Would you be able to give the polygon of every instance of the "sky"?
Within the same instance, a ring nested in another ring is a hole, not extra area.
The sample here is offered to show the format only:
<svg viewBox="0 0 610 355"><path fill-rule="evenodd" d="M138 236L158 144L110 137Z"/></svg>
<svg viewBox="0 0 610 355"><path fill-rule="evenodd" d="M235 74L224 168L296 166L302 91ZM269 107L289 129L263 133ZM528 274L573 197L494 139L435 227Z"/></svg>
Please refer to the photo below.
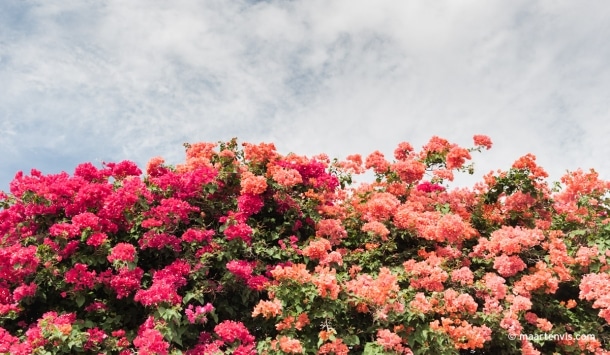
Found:
<svg viewBox="0 0 610 355"><path fill-rule="evenodd" d="M610 8L605 1L559 1L295 0L205 0L199 1L121 0L1 0L0 11L0 189L5 191L17 171L35 168L45 173L72 172L78 164L132 160L144 169L149 158L162 155L170 165L184 161L184 143L226 141L236 136L240 142L274 143L279 152L311 156L322 153L341 159L352 153L366 155L378 149L391 159L394 148L403 140L419 148L435 135L469 148L474 134L486 134L495 142L492 149L473 156L477 173L472 178L458 178L456 182L470 184L492 170L507 170L518 157L532 152L555 182L568 170L595 168L603 179L610 179L610 45Z"/></svg>

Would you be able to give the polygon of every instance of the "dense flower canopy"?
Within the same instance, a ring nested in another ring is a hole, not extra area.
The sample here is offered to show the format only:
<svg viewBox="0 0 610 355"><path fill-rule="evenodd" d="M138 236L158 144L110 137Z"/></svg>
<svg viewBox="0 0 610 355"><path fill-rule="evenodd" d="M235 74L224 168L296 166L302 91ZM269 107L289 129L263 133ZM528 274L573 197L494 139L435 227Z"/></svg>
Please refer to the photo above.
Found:
<svg viewBox="0 0 610 355"><path fill-rule="evenodd" d="M610 267L609 182L600 180L595 170L569 172L556 185L548 185L546 173L531 154L519 158L508 170L492 172L472 188L450 188L455 173L472 172L471 153L492 147L489 137L476 135L473 148L464 148L435 136L418 153L408 142L399 143L390 161L379 150L365 157L354 154L339 162L323 154L313 157L278 153L273 145L230 142L186 144L186 161L176 167L165 165L163 158L151 158L144 174L133 162L106 163L101 169L84 162L71 174L45 175L33 169L29 175L18 172L7 193L0 193L0 354L98 353L111 354L449 354L453 353L598 354L610 353ZM352 176L373 171L374 182L353 184Z"/></svg>

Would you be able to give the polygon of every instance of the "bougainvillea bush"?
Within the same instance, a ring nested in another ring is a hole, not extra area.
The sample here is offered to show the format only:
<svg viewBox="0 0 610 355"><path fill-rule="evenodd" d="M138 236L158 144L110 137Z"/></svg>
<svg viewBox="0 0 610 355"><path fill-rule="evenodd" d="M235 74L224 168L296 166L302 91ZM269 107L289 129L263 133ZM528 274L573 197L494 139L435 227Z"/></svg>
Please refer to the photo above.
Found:
<svg viewBox="0 0 610 355"><path fill-rule="evenodd" d="M469 150L435 136L418 152L407 142L399 144L390 160L378 151L367 156L351 155L345 161L278 153L273 144L204 143L186 144L185 164L169 166L160 158L151 159L144 174L133 162L107 163L98 168L89 163L79 165L72 174L45 175L33 169L29 176L18 172L8 192L0 195L0 353L9 354L412 354L606 354L610 339L610 226L607 214L610 183L600 180L594 170L569 172L554 186L531 154L520 158L507 170L492 172L472 188L449 188L455 172L472 172L471 153L491 148L490 138L478 134ZM352 184L352 176L370 171L375 182Z"/></svg>

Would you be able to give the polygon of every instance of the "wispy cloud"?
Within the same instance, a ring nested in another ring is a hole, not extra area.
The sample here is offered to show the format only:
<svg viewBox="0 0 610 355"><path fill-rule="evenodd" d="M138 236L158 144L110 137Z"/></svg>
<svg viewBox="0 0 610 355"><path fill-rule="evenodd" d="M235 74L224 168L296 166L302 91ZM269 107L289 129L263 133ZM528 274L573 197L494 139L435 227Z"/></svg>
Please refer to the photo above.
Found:
<svg viewBox="0 0 610 355"><path fill-rule="evenodd" d="M308 154L323 152L339 157L356 152L366 154L376 149L390 154L397 142L408 141L421 146L431 135L439 135L467 146L473 133L489 134L496 143L494 149L477 158L481 173L507 166L525 152L534 152L556 180L567 169L594 167L610 180L609 147L605 142L610 133L610 68L610 49L604 42L610 35L610 9L598 2L475 2L379 1L374 4L362 1L174 1L111 1L103 2L63 1L59 3L9 0L0 3L0 81L4 90L0 98L0 189L4 189L16 170L71 171L78 162L132 159L143 165L151 156L162 155L175 164L182 160L182 142L225 140L235 136L245 141L274 141L281 151Z"/></svg>

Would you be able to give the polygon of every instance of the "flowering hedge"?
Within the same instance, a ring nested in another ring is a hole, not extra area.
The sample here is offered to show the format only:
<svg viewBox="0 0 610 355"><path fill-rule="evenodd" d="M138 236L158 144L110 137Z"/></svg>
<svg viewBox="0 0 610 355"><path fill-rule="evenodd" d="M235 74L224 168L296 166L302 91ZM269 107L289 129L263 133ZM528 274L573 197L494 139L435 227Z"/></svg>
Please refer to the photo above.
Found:
<svg viewBox="0 0 610 355"><path fill-rule="evenodd" d="M10 185L10 193L0 195L0 354L65 354L72 353L129 354L418 354L500 353L549 354L608 353L610 312L610 226L607 219L609 182L600 180L594 170L568 172L557 185L548 186L547 175L530 154L518 159L509 170L491 173L472 188L448 188L456 171L472 172L471 153L492 147L487 136L474 136L474 148L466 149L435 136L417 153L408 142L399 144L391 161L376 151L364 159L356 154L340 162L321 155L310 158L294 154L280 155L272 144L202 143L186 145L186 163L173 167L156 157L149 162L145 176L132 162L106 163L100 170L89 163L79 165L73 174L44 175L33 169L29 177L19 172ZM352 175L373 171L376 182L352 184Z"/></svg>

